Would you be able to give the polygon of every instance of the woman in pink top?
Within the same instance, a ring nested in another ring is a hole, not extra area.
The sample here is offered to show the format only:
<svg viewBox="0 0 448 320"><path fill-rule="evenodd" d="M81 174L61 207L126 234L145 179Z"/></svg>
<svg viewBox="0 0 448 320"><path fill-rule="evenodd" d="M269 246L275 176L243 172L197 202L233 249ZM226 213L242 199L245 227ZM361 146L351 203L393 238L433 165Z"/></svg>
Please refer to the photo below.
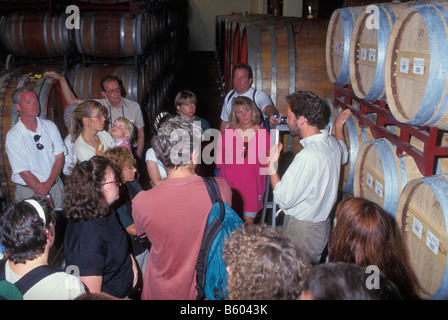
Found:
<svg viewBox="0 0 448 320"><path fill-rule="evenodd" d="M232 110L229 119L229 126L223 133L218 143L217 160L216 167L220 169L219 176L225 179L229 184L232 189L232 197L233 209L242 215L245 222L253 223L257 214L263 207L263 203L266 184L266 179L265 170L270 147L270 135L267 129L260 124L262 116L259 110L251 99L243 96L235 97L232 103Z"/></svg>
<svg viewBox="0 0 448 320"><path fill-rule="evenodd" d="M133 216L138 235L146 234L152 245L143 282L142 299L173 300L195 300L197 295L195 267L206 223L212 204L205 185L201 177L195 174L196 156L199 150L194 150L194 139L200 139L200 130L193 130L194 124L180 116L176 116L165 121L158 130L157 134L152 138L152 145L155 152L167 171L167 179L158 186L147 191L142 191L132 200ZM231 190L228 184L224 179L216 178L223 200L231 206ZM178 141L173 135L182 134Z"/></svg>

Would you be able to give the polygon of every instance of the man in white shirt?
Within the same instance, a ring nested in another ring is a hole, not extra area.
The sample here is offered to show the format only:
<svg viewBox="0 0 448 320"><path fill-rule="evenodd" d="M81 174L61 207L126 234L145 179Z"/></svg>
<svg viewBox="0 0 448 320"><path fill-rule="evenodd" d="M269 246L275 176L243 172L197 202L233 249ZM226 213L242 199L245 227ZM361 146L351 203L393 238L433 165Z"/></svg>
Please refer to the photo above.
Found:
<svg viewBox="0 0 448 320"><path fill-rule="evenodd" d="M59 177L64 165L65 160L64 157L67 151L57 126L50 120L38 118L40 111L40 106L38 98L35 92L32 89L25 87L14 90L13 97L14 107L19 111L20 117L16 124L7 133L5 144L5 148L12 171L12 180L16 185L14 196L15 200L31 197L32 195L37 194L46 197L53 203L56 208L61 208L63 200L63 184Z"/></svg>
<svg viewBox="0 0 448 320"><path fill-rule="evenodd" d="M346 162L348 158L347 148L343 139L343 126L346 120L351 113L349 109L340 113L335 122L336 138L331 135L324 129L328 121L325 110L325 105L318 96L309 91L300 91L285 97L288 103L287 114L287 122L291 135L300 137L303 148L295 157L281 179L275 169L282 148L281 144L274 145L271 149L270 160L270 174L271 182L276 201L285 214L285 219L283 227L284 233L300 247L305 248L312 263L318 264L328 241L330 230L329 215L337 199L341 162Z"/></svg>
<svg viewBox="0 0 448 320"><path fill-rule="evenodd" d="M241 63L237 63L233 69L233 76L232 81L234 90L229 91L225 97L222 109L221 116L220 132L223 133L227 126L228 126L229 116L231 112L233 98L240 96L245 96L253 100L262 113L263 115L263 119L268 119L271 124L278 123L281 121L272 116L277 113L271 99L267 93L261 90L257 90L251 87L253 80L253 73L252 69L249 65Z"/></svg>
<svg viewBox="0 0 448 320"><path fill-rule="evenodd" d="M134 124L137 129L136 155L141 159L143 153L145 137L144 128L144 120L140 105L136 102L122 97L121 90L120 79L115 76L106 76L101 79L100 86L101 86L103 99L94 99L105 106L109 113L109 122L111 126L117 117L125 117ZM64 98L68 104L84 102L83 100L76 98L69 86L65 77L53 71L44 72L44 76L49 76L54 78L60 82L64 97Z"/></svg>

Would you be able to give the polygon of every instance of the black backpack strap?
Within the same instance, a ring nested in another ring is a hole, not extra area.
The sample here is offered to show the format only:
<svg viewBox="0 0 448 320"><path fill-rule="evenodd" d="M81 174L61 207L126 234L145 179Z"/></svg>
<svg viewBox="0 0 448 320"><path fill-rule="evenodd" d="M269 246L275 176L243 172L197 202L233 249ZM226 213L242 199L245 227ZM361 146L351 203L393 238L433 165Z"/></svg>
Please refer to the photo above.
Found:
<svg viewBox="0 0 448 320"><path fill-rule="evenodd" d="M214 218L212 222L205 228L196 264L196 287L198 294L195 300L202 300L206 298L205 291L205 284L207 269L207 260L213 241L222 228L222 222L225 216L225 211L224 204L221 198L219 187L216 181L213 177L202 177L206 186L208 192L213 206L218 201L220 208L220 218L218 219Z"/></svg>
<svg viewBox="0 0 448 320"><path fill-rule="evenodd" d="M232 91L227 99L227 104L228 104L232 96L235 94L236 90L236 89Z"/></svg>
<svg viewBox="0 0 448 320"><path fill-rule="evenodd" d="M21 279L14 283L14 284L19 290L22 294L23 295L33 286L41 280L52 274L56 272L58 272L58 270L47 265L43 265L35 268L22 277Z"/></svg>
<svg viewBox="0 0 448 320"><path fill-rule="evenodd" d="M6 261L8 260L0 260L0 281L5 280L6 280L5 269Z"/></svg>
<svg viewBox="0 0 448 320"><path fill-rule="evenodd" d="M33 286L39 281L56 272L58 272L58 270L54 268L47 265L43 265L33 269L16 282L14 284L19 290L23 295ZM5 268L7 260L0 260L0 280L6 280Z"/></svg>
<svg viewBox="0 0 448 320"><path fill-rule="evenodd" d="M224 204L222 200L221 195L218 184L217 183L214 177L202 177L205 183L208 192L211 199L212 205L213 205L218 201L219 201L220 211L220 216L219 220L221 223L224 219L225 211Z"/></svg>

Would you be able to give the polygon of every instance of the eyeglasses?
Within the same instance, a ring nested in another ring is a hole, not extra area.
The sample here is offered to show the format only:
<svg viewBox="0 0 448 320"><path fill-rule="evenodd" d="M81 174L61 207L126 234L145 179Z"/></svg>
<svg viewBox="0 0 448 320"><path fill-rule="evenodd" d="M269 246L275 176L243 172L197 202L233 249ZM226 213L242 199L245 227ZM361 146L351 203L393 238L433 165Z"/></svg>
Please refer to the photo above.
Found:
<svg viewBox="0 0 448 320"><path fill-rule="evenodd" d="M42 144L38 142L40 140L41 136L37 134L34 137L34 141L36 142L36 146L38 150L40 150L44 149L44 145L42 145Z"/></svg>
<svg viewBox="0 0 448 320"><path fill-rule="evenodd" d="M120 183L119 181L115 179L115 180L103 183L103 186L109 184L113 183L118 187L122 186L121 185L121 181Z"/></svg>
<svg viewBox="0 0 448 320"><path fill-rule="evenodd" d="M121 88L114 88L116 89L112 89L108 91L105 92L110 95L111 95L115 93L116 94L121 94Z"/></svg>
<svg viewBox="0 0 448 320"><path fill-rule="evenodd" d="M95 115L91 115L91 118L95 118L101 120L103 118L104 118L106 119L105 115L100 113L100 114Z"/></svg>

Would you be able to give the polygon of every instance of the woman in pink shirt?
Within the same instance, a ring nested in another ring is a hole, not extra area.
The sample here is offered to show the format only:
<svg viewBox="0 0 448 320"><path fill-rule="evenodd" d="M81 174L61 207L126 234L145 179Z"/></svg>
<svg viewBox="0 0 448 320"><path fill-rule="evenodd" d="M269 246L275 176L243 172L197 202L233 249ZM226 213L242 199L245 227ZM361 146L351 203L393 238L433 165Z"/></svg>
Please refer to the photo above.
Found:
<svg viewBox="0 0 448 320"><path fill-rule="evenodd" d="M266 177L264 169L267 164L267 157L270 147L270 135L267 129L261 125L262 116L259 110L251 99L243 96L237 96L232 103L232 110L229 119L229 126L223 133L218 143L217 160L216 167L220 169L219 176L225 179L229 184L232 189L232 196L233 209L240 214L242 214L245 222L253 223L257 214L263 207L263 203L266 184Z"/></svg>

